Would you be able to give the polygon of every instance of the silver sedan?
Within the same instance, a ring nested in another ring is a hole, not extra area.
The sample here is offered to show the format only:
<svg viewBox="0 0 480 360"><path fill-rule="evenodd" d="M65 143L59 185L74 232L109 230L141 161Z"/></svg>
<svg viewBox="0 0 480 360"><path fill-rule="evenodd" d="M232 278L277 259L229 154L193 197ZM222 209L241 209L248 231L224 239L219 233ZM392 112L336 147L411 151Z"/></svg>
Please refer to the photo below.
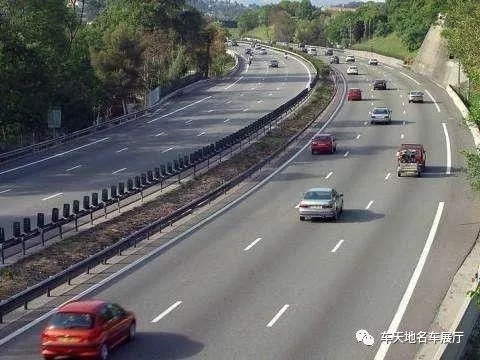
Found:
<svg viewBox="0 0 480 360"><path fill-rule="evenodd" d="M307 191L298 205L299 215L300 220L303 221L307 218L326 218L337 219L343 210L343 194L338 192L332 188L312 188Z"/></svg>

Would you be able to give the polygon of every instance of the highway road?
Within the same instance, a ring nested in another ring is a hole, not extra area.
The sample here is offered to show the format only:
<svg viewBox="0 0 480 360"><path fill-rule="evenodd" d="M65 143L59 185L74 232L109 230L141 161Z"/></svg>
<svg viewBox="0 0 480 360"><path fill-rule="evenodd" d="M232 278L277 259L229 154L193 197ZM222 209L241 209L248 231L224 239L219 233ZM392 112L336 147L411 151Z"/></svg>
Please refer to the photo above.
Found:
<svg viewBox="0 0 480 360"><path fill-rule="evenodd" d="M456 270L474 242L478 226L473 199L463 174L457 170L463 164L458 150L473 143L460 120L460 116L444 91L426 79L383 66L370 66L363 60L357 62L361 75L347 77L349 87L361 87L366 99L359 102L345 102L337 115L325 130L338 136L337 154L311 156L307 148L255 192L160 256L154 258L133 272L129 272L93 296L115 301L136 312L138 320L138 335L135 341L120 348L112 355L111 359L317 359L321 360L412 359L420 344L396 344L389 346L380 341L382 332L427 331ZM338 221L300 222L296 207L304 190L317 186L332 186L344 193L345 202L344 213ZM421 142L427 149L427 168L423 178L397 178L395 170L394 154L401 142ZM0 359L5 360L37 360L40 323L0 347ZM393 123L389 125L369 125L367 112L376 104L393 108ZM425 104L409 104L405 95L413 89L427 90ZM355 334L359 329L366 329L376 340L371 347L356 341ZM386 78L389 88L385 91L371 91L371 80L375 78ZM342 63L335 66L344 72L347 66ZM1 338L10 330L6 327L0 331Z"/></svg>
<svg viewBox="0 0 480 360"><path fill-rule="evenodd" d="M76 199L82 201L84 196L127 180L141 173L196 150L240 129L286 102L304 89L314 75L314 70L297 59L277 56L269 51L267 55L256 54L251 66L246 65L237 76L217 81L161 105L153 115L141 118L127 125L93 135L62 148L58 148L37 156L31 156L0 166L0 226L6 229L7 237L12 234L12 223L30 215L35 226L37 212L45 212L49 221L52 207L59 207ZM279 57L280 68L268 68L268 61L274 56ZM243 55L243 46L232 48Z"/></svg>

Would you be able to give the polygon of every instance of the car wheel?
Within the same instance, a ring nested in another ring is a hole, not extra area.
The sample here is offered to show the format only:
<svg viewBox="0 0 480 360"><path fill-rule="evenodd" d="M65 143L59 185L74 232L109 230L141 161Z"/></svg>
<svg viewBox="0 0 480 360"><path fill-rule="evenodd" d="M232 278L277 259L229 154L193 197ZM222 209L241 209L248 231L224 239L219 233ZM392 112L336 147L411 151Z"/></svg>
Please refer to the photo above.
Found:
<svg viewBox="0 0 480 360"><path fill-rule="evenodd" d="M313 149L311 152L312 155L315 155L315 151Z"/></svg>
<svg viewBox="0 0 480 360"><path fill-rule="evenodd" d="M401 177L401 172L397 172L397 176L400 177Z"/></svg>
<svg viewBox="0 0 480 360"><path fill-rule="evenodd" d="M301 216L299 217L300 221L305 221L305 217L303 216Z"/></svg>
<svg viewBox="0 0 480 360"><path fill-rule="evenodd" d="M337 151L336 146L333 148L333 152L335 153Z"/></svg>
<svg viewBox="0 0 480 360"><path fill-rule="evenodd" d="M55 357L53 356L44 355L44 360L54 360Z"/></svg>
<svg viewBox="0 0 480 360"><path fill-rule="evenodd" d="M108 360L109 356L109 350L107 344L103 343L104 344L101 344L99 352L98 360Z"/></svg>
<svg viewBox="0 0 480 360"><path fill-rule="evenodd" d="M136 333L136 323L134 322L132 322L129 327L128 340L129 341L133 341L135 337Z"/></svg>

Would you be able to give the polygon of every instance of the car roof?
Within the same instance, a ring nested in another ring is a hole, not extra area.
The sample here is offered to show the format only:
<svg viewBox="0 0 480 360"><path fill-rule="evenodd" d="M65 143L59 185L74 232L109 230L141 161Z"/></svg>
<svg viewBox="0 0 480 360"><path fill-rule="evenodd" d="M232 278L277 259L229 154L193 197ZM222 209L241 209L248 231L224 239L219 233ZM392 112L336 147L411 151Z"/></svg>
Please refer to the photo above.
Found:
<svg viewBox="0 0 480 360"><path fill-rule="evenodd" d="M410 91L410 93L419 93L423 94L423 92L419 90L412 90L414 91Z"/></svg>
<svg viewBox="0 0 480 360"><path fill-rule="evenodd" d="M361 89L359 88L349 88L348 91L360 91L361 93Z"/></svg>
<svg viewBox="0 0 480 360"><path fill-rule="evenodd" d="M423 149L423 145L422 144L414 143L405 143L401 144L401 149L409 149L414 148L419 149Z"/></svg>
<svg viewBox="0 0 480 360"><path fill-rule="evenodd" d="M373 110L380 109L389 109L389 107L385 106L377 106L379 107L374 107Z"/></svg>
<svg viewBox="0 0 480 360"><path fill-rule="evenodd" d="M311 188L306 191L309 192L330 192L334 189L330 188L322 187L323 188L318 187L320 188Z"/></svg>
<svg viewBox="0 0 480 360"><path fill-rule="evenodd" d="M94 312L102 306L106 304L107 302L102 300L98 300L92 299L93 300L88 300L76 301L70 302L62 306L58 309L58 312Z"/></svg>
<svg viewBox="0 0 480 360"><path fill-rule="evenodd" d="M318 134L314 136L315 139L320 138L324 138L333 137L333 135L328 133L321 133L323 134Z"/></svg>
<svg viewBox="0 0 480 360"><path fill-rule="evenodd" d="M375 79L374 82L386 82L386 80L382 79Z"/></svg>

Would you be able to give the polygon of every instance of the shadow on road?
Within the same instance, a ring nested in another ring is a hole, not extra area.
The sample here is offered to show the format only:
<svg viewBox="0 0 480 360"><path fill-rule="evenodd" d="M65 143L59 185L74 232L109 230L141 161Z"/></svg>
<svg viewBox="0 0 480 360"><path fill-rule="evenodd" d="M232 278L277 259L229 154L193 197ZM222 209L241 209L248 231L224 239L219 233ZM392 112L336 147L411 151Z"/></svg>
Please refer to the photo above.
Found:
<svg viewBox="0 0 480 360"><path fill-rule="evenodd" d="M162 332L138 332L134 341L130 343L123 345L113 352L110 358L112 360L146 360L181 359L188 358L200 352L205 346L201 343L193 340L184 335Z"/></svg>
<svg viewBox="0 0 480 360"><path fill-rule="evenodd" d="M325 222L348 223L357 223L373 221L374 220L384 218L385 216L384 214L376 213L369 210L363 209L354 209L348 208L350 209L344 209L340 216L337 220L313 219L310 221L315 222Z"/></svg>

